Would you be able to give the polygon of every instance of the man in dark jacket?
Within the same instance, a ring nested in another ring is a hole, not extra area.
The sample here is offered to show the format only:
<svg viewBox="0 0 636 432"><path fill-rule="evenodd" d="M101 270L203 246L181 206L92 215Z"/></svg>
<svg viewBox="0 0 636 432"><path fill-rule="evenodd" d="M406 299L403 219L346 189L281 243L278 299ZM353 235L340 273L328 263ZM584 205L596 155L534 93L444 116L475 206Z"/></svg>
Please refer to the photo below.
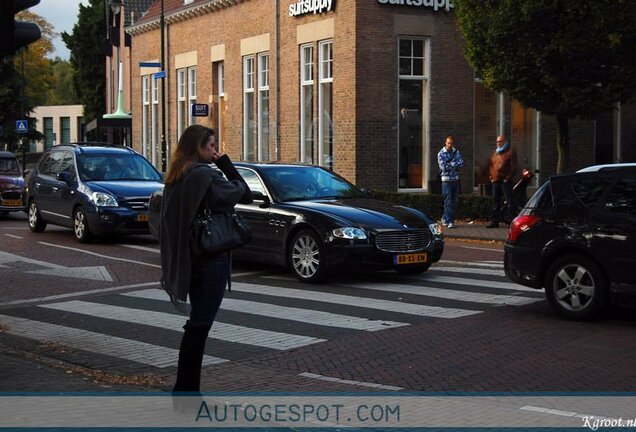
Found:
<svg viewBox="0 0 636 432"><path fill-rule="evenodd" d="M492 185L493 201L493 205L491 222L486 228L496 228L502 220L509 223L514 215L512 213L516 207L512 191L512 186L515 174L517 170L517 158L516 153L510 146L506 139L505 135L499 135L496 141L497 146L490 159L489 166L489 174ZM506 199L502 216L502 198Z"/></svg>

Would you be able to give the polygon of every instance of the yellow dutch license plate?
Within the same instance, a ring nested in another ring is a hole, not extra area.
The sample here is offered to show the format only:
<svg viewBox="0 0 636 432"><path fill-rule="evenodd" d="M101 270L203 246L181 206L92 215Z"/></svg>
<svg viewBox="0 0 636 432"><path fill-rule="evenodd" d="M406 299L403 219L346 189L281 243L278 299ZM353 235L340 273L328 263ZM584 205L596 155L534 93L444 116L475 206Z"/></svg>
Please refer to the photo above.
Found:
<svg viewBox="0 0 636 432"><path fill-rule="evenodd" d="M426 263L428 259L427 253L418 253L416 254L402 254L394 256L394 264L401 265L405 264L409 264Z"/></svg>
<svg viewBox="0 0 636 432"><path fill-rule="evenodd" d="M147 214L138 214L137 217L137 221L140 222L146 222L150 219L149 218Z"/></svg>
<svg viewBox="0 0 636 432"><path fill-rule="evenodd" d="M1 202L3 206L18 207L22 206L22 200L2 200Z"/></svg>

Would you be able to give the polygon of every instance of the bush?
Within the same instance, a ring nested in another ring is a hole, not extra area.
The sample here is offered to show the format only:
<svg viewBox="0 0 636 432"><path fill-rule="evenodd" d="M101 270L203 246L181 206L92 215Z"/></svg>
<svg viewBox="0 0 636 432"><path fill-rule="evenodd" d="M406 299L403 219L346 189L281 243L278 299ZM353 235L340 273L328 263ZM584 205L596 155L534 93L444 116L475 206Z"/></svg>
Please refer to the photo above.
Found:
<svg viewBox="0 0 636 432"><path fill-rule="evenodd" d="M437 220L441 219L443 212L443 196L438 194L416 193L401 193L385 191L373 191L373 196L378 199L384 200L389 202L414 208L424 212L432 218ZM456 219L483 220L489 220L491 216L492 202L492 197L488 196L464 195L460 195L455 215Z"/></svg>

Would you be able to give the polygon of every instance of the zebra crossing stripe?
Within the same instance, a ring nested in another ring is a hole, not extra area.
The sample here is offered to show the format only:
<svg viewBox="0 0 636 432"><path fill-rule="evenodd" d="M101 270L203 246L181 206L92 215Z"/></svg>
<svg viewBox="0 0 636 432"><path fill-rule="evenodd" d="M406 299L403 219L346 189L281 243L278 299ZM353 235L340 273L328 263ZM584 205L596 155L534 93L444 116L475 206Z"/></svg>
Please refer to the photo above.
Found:
<svg viewBox="0 0 636 432"><path fill-rule="evenodd" d="M481 313L482 311L453 308L448 308L418 304L405 303L401 302L343 295L325 292L310 291L294 289L242 283L235 281L232 285L232 289L237 291L281 297L323 302L333 304L337 304L399 313L419 316L441 318L456 318Z"/></svg>
<svg viewBox="0 0 636 432"><path fill-rule="evenodd" d="M464 285L481 287L499 289L503 289L517 291L532 292L536 293L538 291L535 289L517 284L505 282L500 282L484 280L445 276L430 274L423 274L418 277L418 279L426 282L438 282L452 284Z"/></svg>
<svg viewBox="0 0 636 432"><path fill-rule="evenodd" d="M43 342L53 342L90 352L102 355L114 356L128 360L160 368L176 366L178 359L178 350L159 346L147 343L64 326L4 315L0 315L0 322L7 327L6 333ZM211 356L205 355L203 361L203 365L209 365L227 362L228 360Z"/></svg>
<svg viewBox="0 0 636 432"><path fill-rule="evenodd" d="M385 283L352 283L348 284L338 285L349 287L368 290L394 292L404 294L411 294L439 298L486 304L509 305L522 305L532 303L542 299L536 298L532 298L509 295L501 295L480 293L468 291L452 290L421 286L397 284Z"/></svg>
<svg viewBox="0 0 636 432"><path fill-rule="evenodd" d="M332 327L339 327L353 330L372 331L376 331L405 326L410 324L391 321L377 320L337 314L328 312L297 308L243 300L233 299L225 297L221 305L221 309L274 318L279 318L287 320ZM167 297L164 291L156 289L150 289L124 293L122 295L138 298L167 301Z"/></svg>
<svg viewBox="0 0 636 432"><path fill-rule="evenodd" d="M120 321L159 327L171 330L180 331L185 321L185 317L175 314L123 307L75 300L66 302L41 305L39 307L87 315ZM271 331L255 328L251 328L218 322L215 322L211 330L209 337L220 340L256 346L278 350L285 350L326 341L324 339L292 334Z"/></svg>
<svg viewBox="0 0 636 432"><path fill-rule="evenodd" d="M482 268L451 267L443 267L437 266L430 269L426 274L435 274L438 272L447 272L460 273L480 275L487 275L494 276L505 277L505 271L501 270Z"/></svg>

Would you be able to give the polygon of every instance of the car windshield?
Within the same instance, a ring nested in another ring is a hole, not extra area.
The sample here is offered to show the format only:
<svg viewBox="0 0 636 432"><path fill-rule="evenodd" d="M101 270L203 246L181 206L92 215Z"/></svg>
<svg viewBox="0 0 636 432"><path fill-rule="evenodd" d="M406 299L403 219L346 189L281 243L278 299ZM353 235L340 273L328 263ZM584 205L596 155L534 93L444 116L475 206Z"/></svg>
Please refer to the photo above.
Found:
<svg viewBox="0 0 636 432"><path fill-rule="evenodd" d="M10 158L0 158L0 174L7 175L7 174L14 175L20 175L20 171L18 163L16 159Z"/></svg>
<svg viewBox="0 0 636 432"><path fill-rule="evenodd" d="M77 157L79 176L84 181L109 181L113 180L144 181L161 181L161 177L159 174L146 159L139 155L133 154L84 154Z"/></svg>
<svg viewBox="0 0 636 432"><path fill-rule="evenodd" d="M283 166L279 167L269 167L263 170L274 195L282 202L305 200L351 198L360 197L364 195L359 189L344 179L335 174L320 167L302 166Z"/></svg>

